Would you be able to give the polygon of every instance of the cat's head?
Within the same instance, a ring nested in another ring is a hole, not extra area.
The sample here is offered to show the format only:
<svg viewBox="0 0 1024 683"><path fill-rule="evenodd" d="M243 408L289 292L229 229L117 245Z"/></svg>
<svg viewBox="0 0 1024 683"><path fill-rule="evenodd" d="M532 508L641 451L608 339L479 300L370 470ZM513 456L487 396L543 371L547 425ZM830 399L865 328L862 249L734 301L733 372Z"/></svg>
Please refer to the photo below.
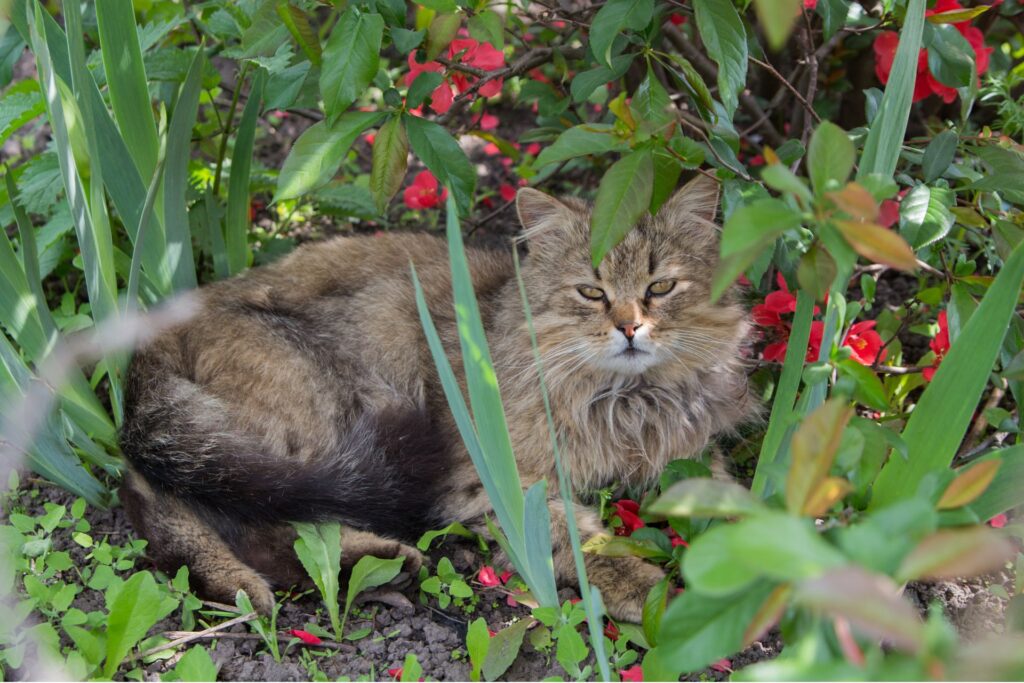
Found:
<svg viewBox="0 0 1024 683"><path fill-rule="evenodd" d="M617 376L656 376L671 379L735 360L748 329L743 310L728 295L714 305L710 300L711 277L718 260L719 227L713 222L718 208L719 183L699 175L670 198L653 217L645 215L595 270L590 257L590 207L576 199L556 199L534 189L521 189L516 202L530 252L523 275L547 372L554 378L592 371Z"/></svg>

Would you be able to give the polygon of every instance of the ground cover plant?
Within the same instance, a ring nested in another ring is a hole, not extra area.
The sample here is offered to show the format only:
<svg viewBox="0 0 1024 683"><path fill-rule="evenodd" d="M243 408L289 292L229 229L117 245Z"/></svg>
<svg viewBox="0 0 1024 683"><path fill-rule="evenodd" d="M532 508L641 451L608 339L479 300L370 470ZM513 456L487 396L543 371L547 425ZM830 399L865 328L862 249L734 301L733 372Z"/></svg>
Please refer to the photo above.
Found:
<svg viewBox="0 0 1024 683"><path fill-rule="evenodd" d="M1010 679L1024 677L1024 530L1014 509L1024 503L1024 462L1019 410L1024 372L1024 320L1020 317L1024 230L1024 15L1019 2L791 0L608 0L604 3L262 0L45 2L0 0L0 328L2 521L0 676L157 679L650 679ZM123 377L132 343L186 312L188 290L277 258L303 241L341 234L413 229L444 232L448 237L467 381L463 396L424 307L422 319L454 417L496 510L489 540L456 525L420 539L434 562L410 577L398 561L365 558L343 574L344 539L337 525L301 525L295 550L311 581L280 597L273 615L258 616L242 592L233 605L211 603L191 592L187 569L168 577L147 564L145 541L132 536L118 505ZM569 496L564 477L522 490L465 261L463 242L495 244L516 235L514 192L524 185L594 200L591 253L596 265L645 211L655 213L683 179L698 172L721 183L721 258L713 282L714 297L738 286L751 307L750 369L765 406L764 420L719 444L736 480L711 479L710 455L672 462L651 491L589 491L608 523L608 535L573 539L578 567L583 553L634 554L665 566L669 577L648 596L642 624L614 623L584 577L577 591L557 591L551 569L545 488ZM964 592L985 617L965 619ZM513 566L494 566L494 542Z"/></svg>

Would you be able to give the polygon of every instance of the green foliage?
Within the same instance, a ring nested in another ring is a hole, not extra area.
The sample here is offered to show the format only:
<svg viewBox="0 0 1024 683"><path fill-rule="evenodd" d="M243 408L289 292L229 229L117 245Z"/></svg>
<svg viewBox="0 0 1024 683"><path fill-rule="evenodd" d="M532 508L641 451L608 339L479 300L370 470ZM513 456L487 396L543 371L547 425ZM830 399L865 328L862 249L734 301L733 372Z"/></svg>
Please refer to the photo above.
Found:
<svg viewBox="0 0 1024 683"><path fill-rule="evenodd" d="M339 611L339 579L342 548L341 526L337 523L325 523L317 525L306 523L294 523L298 536L293 546L297 555L304 568L318 589L328 610L334 631L335 640L340 640L343 634L344 621Z"/></svg>

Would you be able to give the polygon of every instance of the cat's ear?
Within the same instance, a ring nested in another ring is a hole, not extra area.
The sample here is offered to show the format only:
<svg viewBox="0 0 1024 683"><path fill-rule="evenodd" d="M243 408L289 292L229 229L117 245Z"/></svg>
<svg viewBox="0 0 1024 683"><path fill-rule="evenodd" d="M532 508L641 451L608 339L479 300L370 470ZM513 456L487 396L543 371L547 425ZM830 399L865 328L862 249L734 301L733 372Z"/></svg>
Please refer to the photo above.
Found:
<svg viewBox="0 0 1024 683"><path fill-rule="evenodd" d="M699 173L675 193L659 210L659 215L663 214L674 222L684 222L696 218L702 221L713 222L718 212L720 193L720 183Z"/></svg>
<svg viewBox="0 0 1024 683"><path fill-rule="evenodd" d="M569 208L557 199L538 190L532 188L524 187L519 190L516 196L516 206L518 215L525 232L526 237L529 237L553 223L559 218L563 218L569 213Z"/></svg>

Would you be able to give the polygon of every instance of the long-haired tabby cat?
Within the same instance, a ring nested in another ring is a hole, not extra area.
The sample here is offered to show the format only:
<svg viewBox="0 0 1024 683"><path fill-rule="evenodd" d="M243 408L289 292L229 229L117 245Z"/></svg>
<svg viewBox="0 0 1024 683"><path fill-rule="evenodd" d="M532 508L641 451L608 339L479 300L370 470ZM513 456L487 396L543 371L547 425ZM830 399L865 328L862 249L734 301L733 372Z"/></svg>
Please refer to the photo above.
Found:
<svg viewBox="0 0 1024 683"><path fill-rule="evenodd" d="M452 364L462 380L445 241L432 236L397 234L339 239L305 246L274 264L199 290L200 314L137 352L130 368L122 443L131 465L121 496L139 533L150 541L150 554L166 569L187 563L202 592L228 602L243 587L260 610L271 609L273 587L300 579L289 521L337 520L343 523L344 562L366 554L407 557L406 567L415 571L422 556L406 542L455 519L479 529L491 506L451 418L418 318L408 264L413 261ZM554 418L577 492L616 482L643 484L655 479L669 460L698 454L715 433L728 430L755 412L740 354L748 328L742 308L730 301L710 304L709 285L717 257L717 184L700 177L677 192L655 217L645 217L595 270L589 256L589 208L578 200L558 200L534 190L521 189L516 204L530 249L522 272L544 361ZM510 253L468 249L468 259L499 378L516 458L524 486L555 475L548 430ZM587 555L585 565L615 618L637 621L648 589L663 576L661 570L638 559ZM561 582L576 579L561 501L554 496L550 502L555 570ZM602 530L598 515L582 506L576 512L584 539Z"/></svg>

